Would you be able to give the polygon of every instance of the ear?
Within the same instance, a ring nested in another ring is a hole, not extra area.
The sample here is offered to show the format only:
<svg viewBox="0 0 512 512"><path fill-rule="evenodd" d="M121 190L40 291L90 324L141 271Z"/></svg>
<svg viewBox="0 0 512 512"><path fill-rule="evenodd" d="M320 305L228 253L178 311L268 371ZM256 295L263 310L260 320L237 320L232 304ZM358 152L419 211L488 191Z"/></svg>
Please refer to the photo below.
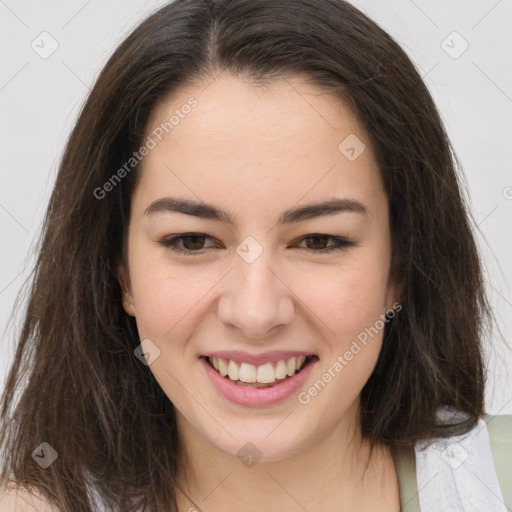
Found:
<svg viewBox="0 0 512 512"><path fill-rule="evenodd" d="M122 301L123 307L126 313L131 316L135 317L135 307L131 287L131 283L128 271L123 264L119 265L117 274L119 283L122 291Z"/></svg>
<svg viewBox="0 0 512 512"><path fill-rule="evenodd" d="M393 309L396 305L401 303L405 286L405 282L402 276L398 276L395 272L391 272L388 280L386 294L386 310Z"/></svg>

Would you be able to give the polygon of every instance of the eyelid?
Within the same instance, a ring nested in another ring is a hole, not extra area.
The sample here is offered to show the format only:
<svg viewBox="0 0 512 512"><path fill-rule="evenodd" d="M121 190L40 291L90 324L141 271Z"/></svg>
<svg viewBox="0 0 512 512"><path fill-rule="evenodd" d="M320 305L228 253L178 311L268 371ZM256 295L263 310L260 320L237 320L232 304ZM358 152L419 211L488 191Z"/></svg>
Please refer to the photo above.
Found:
<svg viewBox="0 0 512 512"><path fill-rule="evenodd" d="M329 249L334 249L338 248L341 249L345 247L356 245L355 243L346 237L332 235L321 233L312 233L300 237L296 240L302 242L309 238L317 237L320 238L325 238L329 240L335 240L336 244L331 245L324 249L317 250L305 248L306 251L314 252L319 253L324 253L329 252Z"/></svg>
<svg viewBox="0 0 512 512"><path fill-rule="evenodd" d="M214 240L212 236L197 232L188 232L161 239L158 243L164 247L179 253L196 255L197 254L203 254L205 249L215 247L211 246L195 251L183 249L176 249L174 248L179 242L188 237L196 236L199 237L205 237L205 239Z"/></svg>
<svg viewBox="0 0 512 512"><path fill-rule="evenodd" d="M295 239L292 243L300 243L309 238L317 237L335 241L336 243L321 249L316 249L300 248L307 253L318 255L325 255L335 251L340 251L356 245L358 244L346 237L326 234L327 233L310 233ZM195 256L205 254L205 250L211 248L215 248L215 245L198 250L176 249L176 247L184 238L192 236L205 237L206 239L215 240L215 237L197 232L188 232L159 240L159 244L179 254Z"/></svg>

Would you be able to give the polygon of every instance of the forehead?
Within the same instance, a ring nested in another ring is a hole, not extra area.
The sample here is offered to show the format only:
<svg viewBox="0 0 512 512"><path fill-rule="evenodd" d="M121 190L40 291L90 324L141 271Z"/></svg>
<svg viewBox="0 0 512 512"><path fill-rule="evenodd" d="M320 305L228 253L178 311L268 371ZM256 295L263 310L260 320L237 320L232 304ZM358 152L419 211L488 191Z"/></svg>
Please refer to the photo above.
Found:
<svg viewBox="0 0 512 512"><path fill-rule="evenodd" d="M174 92L158 104L151 114L145 134L154 140L155 146L142 161L140 187L150 201L165 193L194 198L209 199L214 203L216 197L232 201L266 204L298 203L301 199L312 200L330 195L350 196L375 203L382 192L381 181L368 136L347 105L337 97L306 81L304 76L280 78L264 85L254 84L225 73L212 80L187 85Z"/></svg>

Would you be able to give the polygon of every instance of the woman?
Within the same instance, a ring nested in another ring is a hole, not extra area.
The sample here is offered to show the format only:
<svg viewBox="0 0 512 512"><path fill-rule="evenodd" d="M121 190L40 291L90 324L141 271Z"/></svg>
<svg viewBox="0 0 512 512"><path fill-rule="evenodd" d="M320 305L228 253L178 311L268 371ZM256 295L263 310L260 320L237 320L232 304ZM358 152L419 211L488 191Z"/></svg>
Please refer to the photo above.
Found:
<svg viewBox="0 0 512 512"><path fill-rule="evenodd" d="M1 442L7 455L0 479L17 483L19 489L5 494L4 503L34 500L60 511L327 510L427 510L458 509L469 510L478 500L492 511L511 507L509 458L511 418L485 415L481 337L490 320L479 260L446 134L430 95L410 60L389 36L350 4L339 0L177 0L151 15L121 44L103 70L69 139L46 217L43 240L19 347L3 398ZM15 398L25 367L31 376L17 404ZM470 480L474 473L483 483L480 489Z"/></svg>

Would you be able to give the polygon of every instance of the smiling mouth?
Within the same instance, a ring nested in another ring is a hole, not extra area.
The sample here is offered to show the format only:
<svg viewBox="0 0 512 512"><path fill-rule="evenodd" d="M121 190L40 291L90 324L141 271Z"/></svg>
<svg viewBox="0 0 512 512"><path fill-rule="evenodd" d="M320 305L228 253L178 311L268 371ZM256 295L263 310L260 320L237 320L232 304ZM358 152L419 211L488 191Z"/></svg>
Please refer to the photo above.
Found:
<svg viewBox="0 0 512 512"><path fill-rule="evenodd" d="M292 378L303 370L307 366L319 358L315 355L300 356L267 363L259 366L254 365L247 363L235 361L223 358L202 356L212 368L224 378L242 387L257 388L264 388L271 387Z"/></svg>

